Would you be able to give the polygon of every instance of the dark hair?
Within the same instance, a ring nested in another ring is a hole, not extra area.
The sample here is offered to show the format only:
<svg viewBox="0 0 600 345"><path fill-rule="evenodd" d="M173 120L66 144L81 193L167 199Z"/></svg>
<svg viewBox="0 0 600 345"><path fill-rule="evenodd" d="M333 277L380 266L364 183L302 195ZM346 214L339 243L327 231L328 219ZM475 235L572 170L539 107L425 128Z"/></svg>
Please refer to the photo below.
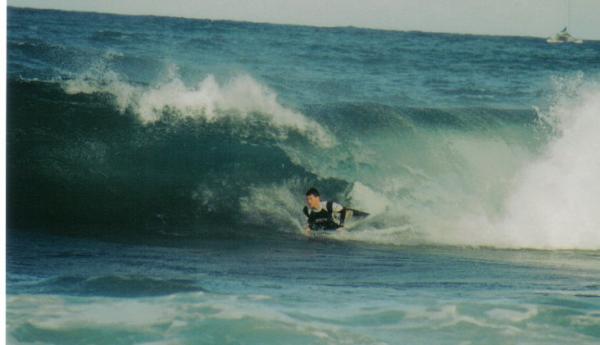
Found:
<svg viewBox="0 0 600 345"><path fill-rule="evenodd" d="M306 196L312 195L316 197L320 196L320 195L317 189L313 187L312 187L306 192Z"/></svg>

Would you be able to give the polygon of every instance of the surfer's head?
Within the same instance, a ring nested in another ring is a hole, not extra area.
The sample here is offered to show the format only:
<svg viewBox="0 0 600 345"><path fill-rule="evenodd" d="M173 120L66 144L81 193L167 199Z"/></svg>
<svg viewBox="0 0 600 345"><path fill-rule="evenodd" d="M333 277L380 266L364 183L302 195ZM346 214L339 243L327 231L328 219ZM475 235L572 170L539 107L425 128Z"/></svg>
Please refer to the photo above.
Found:
<svg viewBox="0 0 600 345"><path fill-rule="evenodd" d="M309 189L306 193L306 201L308 206L313 209L318 209L320 206L320 195L317 189L313 187Z"/></svg>

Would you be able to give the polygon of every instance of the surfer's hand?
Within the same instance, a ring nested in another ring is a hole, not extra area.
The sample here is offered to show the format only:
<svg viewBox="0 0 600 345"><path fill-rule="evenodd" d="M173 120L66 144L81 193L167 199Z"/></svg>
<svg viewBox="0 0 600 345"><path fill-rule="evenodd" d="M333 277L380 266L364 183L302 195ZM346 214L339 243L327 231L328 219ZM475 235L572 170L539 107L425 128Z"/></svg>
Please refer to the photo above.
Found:
<svg viewBox="0 0 600 345"><path fill-rule="evenodd" d="M308 227L306 227L304 231L304 233L306 236L310 236L311 234L311 229Z"/></svg>

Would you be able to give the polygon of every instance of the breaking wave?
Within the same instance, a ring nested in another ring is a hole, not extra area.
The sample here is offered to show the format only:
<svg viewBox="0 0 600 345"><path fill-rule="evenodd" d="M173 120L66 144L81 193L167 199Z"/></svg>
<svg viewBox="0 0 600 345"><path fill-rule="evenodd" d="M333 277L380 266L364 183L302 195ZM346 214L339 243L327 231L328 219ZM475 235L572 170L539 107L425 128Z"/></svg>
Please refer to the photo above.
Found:
<svg viewBox="0 0 600 345"><path fill-rule="evenodd" d="M600 144L595 134L600 128L600 88L580 79L557 81L557 99L549 109L455 108L413 108L374 103L328 103L291 106L279 100L276 93L247 74L223 81L209 75L190 86L180 80L174 67L165 80L151 85L131 84L115 72L87 73L78 78L56 82L9 80L9 223L11 227L50 228L76 232L114 229L114 235L137 234L153 233L184 236L232 237L297 235L303 225L301 210L304 190L311 185L320 188L325 196L370 212L374 215L337 239L392 244L440 244L512 247L600 249L598 206L600 163L597 154Z"/></svg>

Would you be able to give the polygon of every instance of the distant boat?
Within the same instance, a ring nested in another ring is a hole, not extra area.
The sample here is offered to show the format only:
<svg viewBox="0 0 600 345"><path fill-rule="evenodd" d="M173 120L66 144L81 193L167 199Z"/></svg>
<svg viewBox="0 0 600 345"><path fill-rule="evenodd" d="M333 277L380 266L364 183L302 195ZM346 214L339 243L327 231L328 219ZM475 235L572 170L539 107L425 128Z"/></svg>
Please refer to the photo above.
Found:
<svg viewBox="0 0 600 345"><path fill-rule="evenodd" d="M557 43L574 43L579 44L583 43L583 40L574 37L567 31L567 27L566 27L558 33L553 36L548 38L546 42L554 44Z"/></svg>
<svg viewBox="0 0 600 345"><path fill-rule="evenodd" d="M570 15L570 2L571 1L567 0L567 25L562 30L546 40L547 42L552 44L561 43L574 43L579 44L583 43L583 40L574 37L568 32L567 27L569 25Z"/></svg>

